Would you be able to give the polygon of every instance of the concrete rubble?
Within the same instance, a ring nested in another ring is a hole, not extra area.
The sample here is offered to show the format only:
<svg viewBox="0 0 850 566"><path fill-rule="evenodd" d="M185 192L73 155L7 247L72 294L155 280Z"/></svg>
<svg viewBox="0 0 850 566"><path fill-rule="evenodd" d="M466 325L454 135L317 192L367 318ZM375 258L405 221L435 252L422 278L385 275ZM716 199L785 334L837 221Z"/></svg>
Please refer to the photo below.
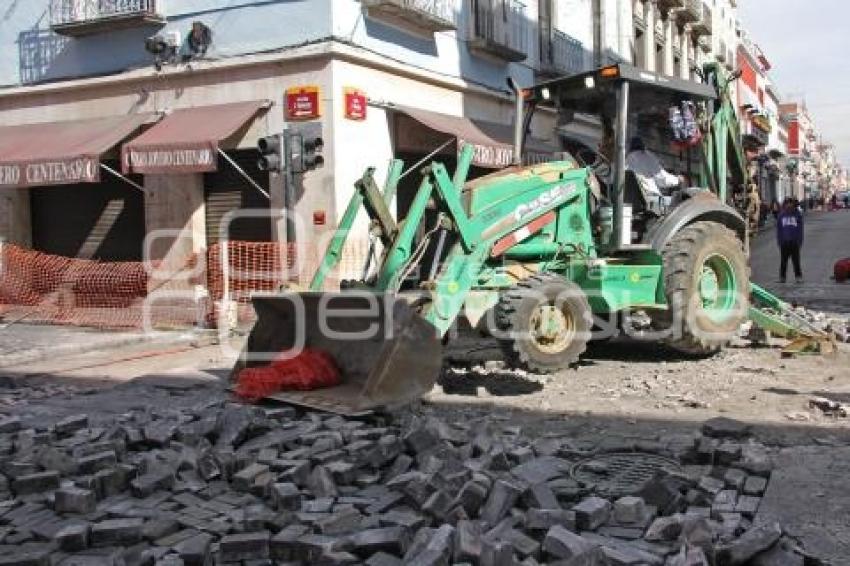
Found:
<svg viewBox="0 0 850 566"><path fill-rule="evenodd" d="M810 309L800 306L796 306L792 309L796 315L809 323L814 327L822 331L832 334L838 342L850 343L850 318L846 315L831 313ZM770 309L766 309L767 312L787 321L790 321L790 317Z"/></svg>
<svg viewBox="0 0 850 566"><path fill-rule="evenodd" d="M136 409L115 417L90 418L83 413L31 428L15 415L0 418L0 566L84 565L335 564L479 564L488 566L524 564L677 565L795 564L802 556L777 524L752 529L752 522L772 470L766 448L752 440L747 426L728 419L712 419L691 437L664 437L636 453L614 443L588 447L567 439L524 437L519 427L486 423L449 423L435 418L375 416L355 420L281 407L265 408L212 400L191 409ZM649 455L669 464L630 486L604 487L606 480L631 474L604 462L612 452L620 464ZM593 482L576 473L581 466L592 473Z"/></svg>

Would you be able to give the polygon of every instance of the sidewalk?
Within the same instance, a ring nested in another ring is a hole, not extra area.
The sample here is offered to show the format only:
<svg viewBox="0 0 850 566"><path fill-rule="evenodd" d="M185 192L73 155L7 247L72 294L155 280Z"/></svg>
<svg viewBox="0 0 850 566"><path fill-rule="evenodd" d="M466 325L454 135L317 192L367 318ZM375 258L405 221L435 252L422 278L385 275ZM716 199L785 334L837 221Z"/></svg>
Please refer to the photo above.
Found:
<svg viewBox="0 0 850 566"><path fill-rule="evenodd" d="M192 330L144 332L136 331L104 331L88 328L64 326L38 325L18 323L7 327L0 327L0 367L5 367L43 361L52 358L120 348L140 344L156 343L170 346L194 343L206 337L206 333Z"/></svg>

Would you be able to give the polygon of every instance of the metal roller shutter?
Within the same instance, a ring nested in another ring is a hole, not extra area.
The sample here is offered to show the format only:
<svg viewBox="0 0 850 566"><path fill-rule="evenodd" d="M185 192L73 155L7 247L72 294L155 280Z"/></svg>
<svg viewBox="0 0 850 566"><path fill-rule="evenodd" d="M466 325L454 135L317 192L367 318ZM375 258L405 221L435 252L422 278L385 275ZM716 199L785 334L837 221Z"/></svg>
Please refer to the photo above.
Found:
<svg viewBox="0 0 850 566"><path fill-rule="evenodd" d="M143 192L110 175L103 175L101 183L39 187L30 189L33 242L33 249L56 255L108 261L142 261L145 232L144 199ZM135 175L133 180L141 184L143 180Z"/></svg>
<svg viewBox="0 0 850 566"><path fill-rule="evenodd" d="M237 219L229 225L229 240L244 241L272 241L272 222L267 213L270 209L270 202L244 179L229 163L222 159L219 163L219 171L204 175L206 214L207 245L211 246L219 242L221 233L221 222L228 212L236 210L254 210L263 216ZM269 181L268 174L257 169L257 155L255 151L240 151L228 153L257 184L269 191Z"/></svg>

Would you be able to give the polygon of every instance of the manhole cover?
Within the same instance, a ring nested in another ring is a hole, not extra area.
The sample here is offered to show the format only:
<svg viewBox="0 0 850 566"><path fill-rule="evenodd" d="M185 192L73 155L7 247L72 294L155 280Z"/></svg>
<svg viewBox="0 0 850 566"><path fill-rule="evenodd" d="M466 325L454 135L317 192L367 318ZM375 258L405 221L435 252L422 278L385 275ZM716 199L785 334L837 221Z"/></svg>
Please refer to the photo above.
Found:
<svg viewBox="0 0 850 566"><path fill-rule="evenodd" d="M681 470L680 465L676 461L656 455L643 453L610 453L584 460L575 464L570 471L573 479L589 487L594 487L597 492L608 497L620 497L634 493L640 489L645 482L653 477L658 471L663 470L671 472Z"/></svg>

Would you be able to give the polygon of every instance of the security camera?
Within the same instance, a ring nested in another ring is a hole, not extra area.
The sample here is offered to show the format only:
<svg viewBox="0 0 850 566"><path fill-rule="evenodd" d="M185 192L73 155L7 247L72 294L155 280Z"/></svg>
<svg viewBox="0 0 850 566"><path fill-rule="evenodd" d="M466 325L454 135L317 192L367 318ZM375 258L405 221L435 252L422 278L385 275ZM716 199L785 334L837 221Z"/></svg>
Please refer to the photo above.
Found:
<svg viewBox="0 0 850 566"><path fill-rule="evenodd" d="M150 37L145 40L145 50L154 55L154 63L155 67L159 72L165 64L173 63L176 59L180 41L180 37L178 33L171 33L163 35L157 35Z"/></svg>
<svg viewBox="0 0 850 566"><path fill-rule="evenodd" d="M187 38L187 42L189 49L189 53L190 57L203 57L207 52L212 42L212 30L203 23L199 21L195 21Z"/></svg>
<svg viewBox="0 0 850 566"><path fill-rule="evenodd" d="M168 50L169 46L164 37L158 35L156 36L150 37L145 40L145 49L150 53L156 55L160 55L164 53Z"/></svg>

